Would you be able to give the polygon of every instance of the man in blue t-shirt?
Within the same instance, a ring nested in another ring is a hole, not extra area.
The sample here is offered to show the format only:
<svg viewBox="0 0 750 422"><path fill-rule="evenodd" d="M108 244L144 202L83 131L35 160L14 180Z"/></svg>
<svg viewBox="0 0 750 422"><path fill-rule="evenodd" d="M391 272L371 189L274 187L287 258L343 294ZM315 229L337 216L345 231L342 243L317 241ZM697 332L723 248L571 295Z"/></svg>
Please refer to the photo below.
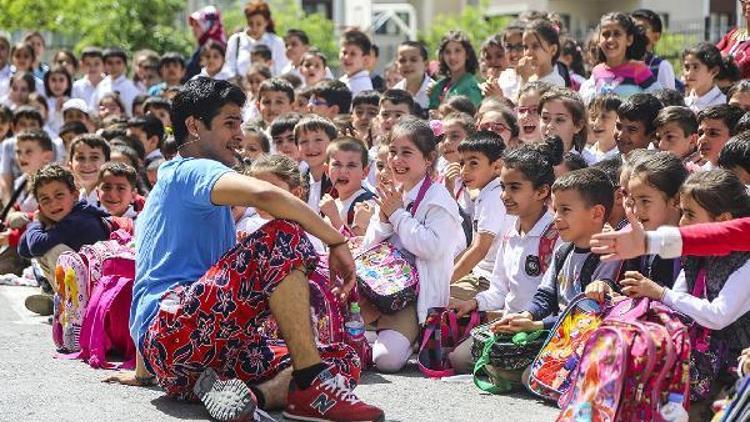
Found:
<svg viewBox="0 0 750 422"><path fill-rule="evenodd" d="M172 119L179 156L161 166L159 178L136 225L136 274L130 318L130 331L139 353L135 372L114 376L114 381L140 386L156 379L170 396L202 400L212 417L221 420L235 420L252 415L257 407L283 406L287 393L285 417L297 420L384 420L383 410L359 401L349 388L357 382L360 370L353 349L343 344L316 347L312 330L307 275L318 259L304 231L329 245L331 270L346 281L339 294L346 296L354 284L354 264L344 237L291 194L259 180L241 175L228 168L236 163L236 150L242 141L241 112L246 97L239 88L225 81L201 78L188 82L173 101ZM261 208L277 218L235 246L235 229L230 209L232 205ZM259 322L273 314L285 341L280 345L258 333ZM289 365L295 367L288 388L271 387Z"/></svg>

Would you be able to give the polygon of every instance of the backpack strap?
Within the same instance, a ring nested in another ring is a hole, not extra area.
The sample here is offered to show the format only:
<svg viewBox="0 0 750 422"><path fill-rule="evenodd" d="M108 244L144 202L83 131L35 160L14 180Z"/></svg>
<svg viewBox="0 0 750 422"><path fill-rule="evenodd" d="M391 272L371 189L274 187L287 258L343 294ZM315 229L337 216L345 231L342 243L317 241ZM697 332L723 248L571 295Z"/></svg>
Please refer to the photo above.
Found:
<svg viewBox="0 0 750 422"><path fill-rule="evenodd" d="M555 283L556 283L563 266L566 259L574 249L574 245L571 241L571 243L566 243L559 247L555 253L554 258Z"/></svg>
<svg viewBox="0 0 750 422"><path fill-rule="evenodd" d="M538 249L538 254L540 262L540 266L541 274L544 274L551 264L551 260L554 250L554 246L559 236L559 233L552 221L545 229L540 238Z"/></svg>
<svg viewBox="0 0 750 422"><path fill-rule="evenodd" d="M579 278L583 290L584 288L593 281L592 280L593 274L600 262L600 255L593 253L589 253L584 262Z"/></svg>

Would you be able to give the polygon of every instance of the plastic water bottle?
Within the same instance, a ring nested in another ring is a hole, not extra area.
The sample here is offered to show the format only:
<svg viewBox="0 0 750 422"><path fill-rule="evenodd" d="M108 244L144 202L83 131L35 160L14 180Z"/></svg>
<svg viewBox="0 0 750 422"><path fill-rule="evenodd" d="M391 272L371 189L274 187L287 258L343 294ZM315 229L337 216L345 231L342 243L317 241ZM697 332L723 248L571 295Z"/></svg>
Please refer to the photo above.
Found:
<svg viewBox="0 0 750 422"><path fill-rule="evenodd" d="M688 413L683 405L684 397L682 394L676 393L670 393L668 397L668 402L661 406L659 411L663 419L668 422L686 422L690 419Z"/></svg>
<svg viewBox="0 0 750 422"><path fill-rule="evenodd" d="M579 405L575 412L575 422L592 422L592 405L588 402L584 402Z"/></svg>
<svg viewBox="0 0 750 422"><path fill-rule="evenodd" d="M365 329L365 325L361 315L361 310L359 304L356 302L352 302L350 305L350 314L348 319L345 324L347 335L351 340L359 340L364 338Z"/></svg>
<svg viewBox="0 0 750 422"><path fill-rule="evenodd" d="M345 322L346 338L346 343L353 347L360 359L363 369L364 369L370 366L372 358L371 353L371 349L365 336L365 325L361 313L360 305L355 301L350 304L350 311L348 320Z"/></svg>

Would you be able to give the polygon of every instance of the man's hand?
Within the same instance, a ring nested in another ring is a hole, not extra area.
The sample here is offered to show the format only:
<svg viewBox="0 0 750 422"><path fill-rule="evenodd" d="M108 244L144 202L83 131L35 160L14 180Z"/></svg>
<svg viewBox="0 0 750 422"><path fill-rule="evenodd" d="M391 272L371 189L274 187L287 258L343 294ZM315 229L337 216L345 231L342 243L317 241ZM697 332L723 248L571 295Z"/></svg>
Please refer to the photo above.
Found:
<svg viewBox="0 0 750 422"><path fill-rule="evenodd" d="M608 231L593 235L591 243L591 248L592 252L602 255L601 260L606 261L622 260L634 258L645 254L647 249L646 240L646 234L642 225L637 219L633 213L628 212L627 217L630 224L630 229L626 228L619 231Z"/></svg>
<svg viewBox="0 0 750 422"><path fill-rule="evenodd" d="M154 381L144 384L136 376L136 371L120 371L109 377L102 380L102 382L111 383L116 383L129 386L142 387L153 385L156 383Z"/></svg>
<svg viewBox="0 0 750 422"><path fill-rule="evenodd" d="M345 243L329 248L329 259L330 279L333 283L340 278L344 284L340 286L334 287L333 291L341 300L345 302L355 285L356 281L355 263L347 244Z"/></svg>

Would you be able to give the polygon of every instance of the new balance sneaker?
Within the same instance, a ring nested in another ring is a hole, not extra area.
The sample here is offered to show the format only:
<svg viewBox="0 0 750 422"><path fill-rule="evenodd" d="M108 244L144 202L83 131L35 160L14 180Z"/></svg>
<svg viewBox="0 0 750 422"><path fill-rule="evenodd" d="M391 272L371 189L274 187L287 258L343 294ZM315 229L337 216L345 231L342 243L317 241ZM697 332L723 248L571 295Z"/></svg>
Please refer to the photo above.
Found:
<svg viewBox="0 0 750 422"><path fill-rule="evenodd" d="M253 421L257 405L255 396L246 384L239 379L220 380L214 369L208 368L202 372L193 389L194 392L202 402L212 418L222 422L235 421Z"/></svg>
<svg viewBox="0 0 750 422"><path fill-rule="evenodd" d="M321 422L382 422L385 418L384 413L381 409L367 404L358 399L347 385L346 378L339 374L334 375L328 368L318 375L308 389L299 389L293 380L290 384L287 406L283 414L287 419L302 421Z"/></svg>

